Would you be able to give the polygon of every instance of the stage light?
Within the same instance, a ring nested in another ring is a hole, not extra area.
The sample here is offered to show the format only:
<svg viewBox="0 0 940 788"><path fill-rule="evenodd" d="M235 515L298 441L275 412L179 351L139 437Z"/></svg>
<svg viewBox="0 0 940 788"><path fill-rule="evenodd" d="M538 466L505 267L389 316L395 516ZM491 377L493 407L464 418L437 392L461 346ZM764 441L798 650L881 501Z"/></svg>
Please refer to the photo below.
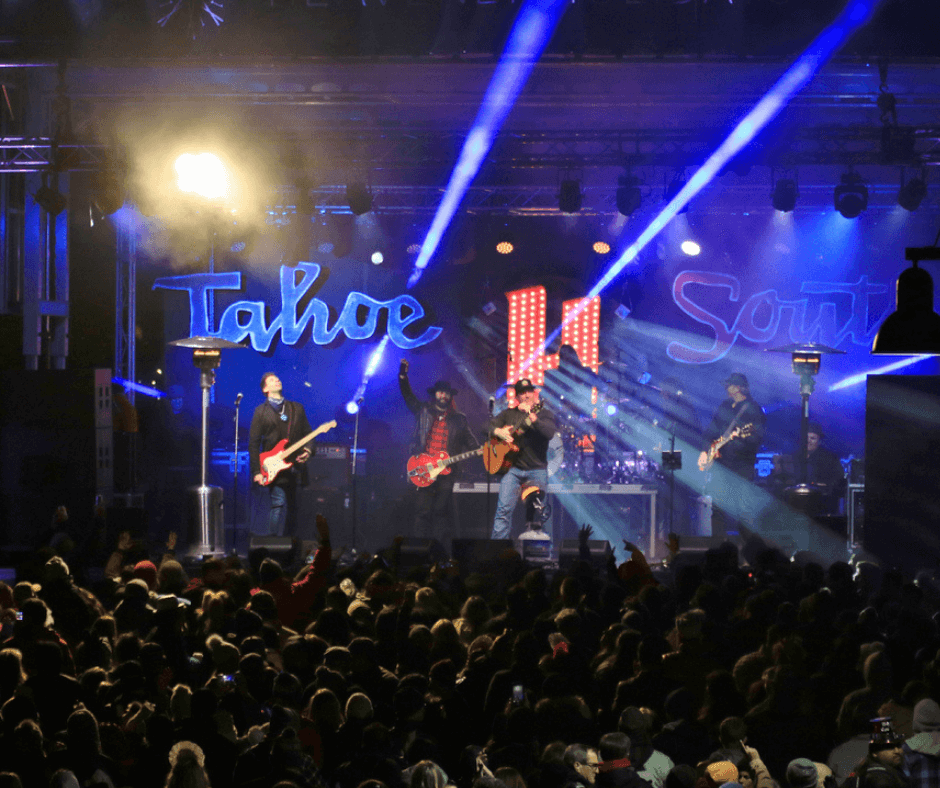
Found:
<svg viewBox="0 0 940 788"><path fill-rule="evenodd" d="M912 261L912 266L901 273L897 281L896 298L896 311L889 315L879 329L874 340L871 353L889 355L940 355L940 318L934 310L934 297L933 280L929 273L917 265L920 260L940 260L940 248L927 247L923 248L907 248L906 258Z"/></svg>
<svg viewBox="0 0 940 788"><path fill-rule="evenodd" d="M642 200L642 195L639 187L640 183L639 179L633 176L623 176L618 179L618 187L616 191L616 206L619 213L624 216L630 216L641 206Z"/></svg>
<svg viewBox="0 0 940 788"><path fill-rule="evenodd" d="M664 201L669 204L679 193L685 187L687 182L684 175L681 171L676 173L672 180L665 189L664 196ZM677 212L679 214L687 212L689 203L685 203Z"/></svg>
<svg viewBox="0 0 940 788"><path fill-rule="evenodd" d="M559 210L564 213L571 214L578 213L582 206L583 196L581 190L581 186L579 181L566 179L561 182L559 196Z"/></svg>
<svg viewBox="0 0 940 788"><path fill-rule="evenodd" d="M927 188L925 182L921 179L915 178L901 185L897 198L898 205L910 212L914 211L918 208L925 197L927 192Z"/></svg>
<svg viewBox="0 0 940 788"><path fill-rule="evenodd" d="M848 219L857 218L868 206L868 190L858 173L851 172L841 175L841 183L834 189L834 206L841 215Z"/></svg>
<svg viewBox="0 0 940 788"><path fill-rule="evenodd" d="M37 203L51 216L56 216L64 210L67 204L67 199L61 193L56 190L44 185L35 193L34 197Z"/></svg>
<svg viewBox="0 0 940 788"><path fill-rule="evenodd" d="M609 403L606 407L606 412L608 416L614 416L617 412L617 407L614 403Z"/></svg>
<svg viewBox="0 0 940 788"><path fill-rule="evenodd" d="M685 240L679 245L683 253L689 256L698 256L701 252L701 248L699 244L692 240Z"/></svg>
<svg viewBox="0 0 940 788"><path fill-rule="evenodd" d="M611 250L610 244L604 241L598 241L593 242L592 248L594 252L601 255L608 254Z"/></svg>
<svg viewBox="0 0 940 788"><path fill-rule="evenodd" d="M497 237L497 242L495 248L496 252L502 255L506 255L511 254L514 250L514 235L509 229L504 227Z"/></svg>
<svg viewBox="0 0 940 788"><path fill-rule="evenodd" d="M358 216L365 214L372 210L373 204L372 195L361 181L347 184L346 191L346 198L352 213Z"/></svg>
<svg viewBox="0 0 940 788"><path fill-rule="evenodd" d="M785 213L792 212L794 209L799 195L795 180L791 179L781 179L776 182L772 196L772 205L775 210Z"/></svg>
<svg viewBox="0 0 940 788"><path fill-rule="evenodd" d="M419 243L411 243L406 248L406 253L410 256L416 256L420 250L421 247Z"/></svg>
<svg viewBox="0 0 940 788"><path fill-rule="evenodd" d="M631 312L630 308L625 305L621 303L615 310L615 315L621 320L625 320L629 316Z"/></svg>
<svg viewBox="0 0 940 788"><path fill-rule="evenodd" d="M196 194L211 200L223 198L229 193L229 179L222 161L216 155L209 153L191 154L187 153L178 157L175 163L178 188L184 192Z"/></svg>
<svg viewBox="0 0 940 788"><path fill-rule="evenodd" d="M359 410L359 406L357 402L353 400L350 400L345 407L347 413L351 415L355 415Z"/></svg>
<svg viewBox="0 0 940 788"><path fill-rule="evenodd" d="M110 216L119 210L124 205L124 195L122 181L113 170L108 170L95 174L92 193L92 203L101 216Z"/></svg>
<svg viewBox="0 0 940 788"><path fill-rule="evenodd" d="M370 260L371 259L372 264L377 265L381 265L384 261L384 256L382 252L377 250L372 253Z"/></svg>

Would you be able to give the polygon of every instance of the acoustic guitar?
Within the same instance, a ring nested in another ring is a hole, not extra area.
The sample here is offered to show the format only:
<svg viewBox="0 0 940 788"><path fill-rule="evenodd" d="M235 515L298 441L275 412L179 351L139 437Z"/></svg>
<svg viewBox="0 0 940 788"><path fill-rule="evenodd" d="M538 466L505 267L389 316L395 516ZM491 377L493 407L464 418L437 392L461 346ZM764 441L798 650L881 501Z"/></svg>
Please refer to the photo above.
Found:
<svg viewBox="0 0 940 788"><path fill-rule="evenodd" d="M507 455L518 450L518 446L513 443L505 442L493 436L482 448L484 465L488 473L495 474L508 470L511 466L511 460ZM537 401L530 412L522 422L511 431L512 438L519 436L534 423L533 416L539 412L543 406L542 401Z"/></svg>

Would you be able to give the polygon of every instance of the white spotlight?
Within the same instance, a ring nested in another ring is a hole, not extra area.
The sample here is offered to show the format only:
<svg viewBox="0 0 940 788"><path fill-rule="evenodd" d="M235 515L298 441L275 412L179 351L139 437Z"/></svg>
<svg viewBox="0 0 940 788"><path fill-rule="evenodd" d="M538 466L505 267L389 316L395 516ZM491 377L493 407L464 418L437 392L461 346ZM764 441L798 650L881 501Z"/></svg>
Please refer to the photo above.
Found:
<svg viewBox="0 0 940 788"><path fill-rule="evenodd" d="M701 248L699 244L691 240L684 240L680 246L682 252L689 256L696 256L700 254Z"/></svg>
<svg viewBox="0 0 940 788"><path fill-rule="evenodd" d="M372 253L371 258L371 262L375 265L381 265L384 261L384 257L382 252L377 250Z"/></svg>
<svg viewBox="0 0 940 788"><path fill-rule="evenodd" d="M359 412L359 407L358 403L351 399L346 405L346 410L350 415L354 415Z"/></svg>
<svg viewBox="0 0 940 788"><path fill-rule="evenodd" d="M178 178L178 186L181 191L194 193L209 199L218 199L226 196L229 190L228 177L222 162L215 154L205 153L199 154L183 154L176 160L175 167Z"/></svg>

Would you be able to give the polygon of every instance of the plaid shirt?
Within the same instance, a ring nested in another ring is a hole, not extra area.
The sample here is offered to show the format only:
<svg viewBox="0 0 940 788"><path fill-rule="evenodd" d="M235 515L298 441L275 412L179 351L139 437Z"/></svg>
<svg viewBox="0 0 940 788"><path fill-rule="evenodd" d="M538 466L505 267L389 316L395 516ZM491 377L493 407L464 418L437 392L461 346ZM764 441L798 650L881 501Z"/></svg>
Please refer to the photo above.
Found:
<svg viewBox="0 0 940 788"><path fill-rule="evenodd" d="M435 421L428 435L426 450L429 454L435 455L441 452L447 452L449 432L446 418L446 414L441 414Z"/></svg>
<svg viewBox="0 0 940 788"><path fill-rule="evenodd" d="M940 788L940 757L931 755L912 749L909 743L925 736L922 732L903 744L903 770L910 780L911 788Z"/></svg>

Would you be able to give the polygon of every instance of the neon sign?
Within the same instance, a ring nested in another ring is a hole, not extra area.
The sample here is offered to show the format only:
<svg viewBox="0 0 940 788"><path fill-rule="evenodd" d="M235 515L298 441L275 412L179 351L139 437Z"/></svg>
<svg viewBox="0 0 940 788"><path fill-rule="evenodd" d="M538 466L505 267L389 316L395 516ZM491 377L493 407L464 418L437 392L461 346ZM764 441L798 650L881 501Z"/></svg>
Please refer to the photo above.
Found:
<svg viewBox="0 0 940 788"><path fill-rule="evenodd" d="M840 324L837 314L837 303L833 300L823 300L814 318L809 317L809 298L790 300L781 299L775 289L765 290L751 295L740 307L731 325L693 300L686 289L694 285L726 290L729 302L738 302L741 297L741 284L735 276L719 273L689 270L679 273L673 283L673 300L683 313L710 328L714 336L711 347L704 349L690 347L676 340L667 345L667 354L673 359L684 363L705 364L722 359L740 338L756 343L769 343L783 326L791 342L816 341L834 347L847 340L860 345L869 345L878 326L894 306L889 303L877 319L872 319L869 297L888 294L888 285L870 283L867 276L862 276L854 283L803 282L800 293L815 295L849 295L849 317Z"/></svg>
<svg viewBox="0 0 940 788"><path fill-rule="evenodd" d="M320 287L313 287L321 276L321 266L315 263L299 262L296 267L280 266L281 312L268 323L265 319L266 302L245 300L232 303L222 313L217 330L209 324L208 296L210 292L218 290L241 290L241 272L198 274L161 278L154 281L154 288L189 292L190 310L190 336L216 336L235 342L250 338L252 347L259 352L268 351L279 331L284 344L292 345L298 344L309 324L311 339L318 345L328 345L342 332L350 340L367 340L375 334L382 311L387 310L387 336L397 347L404 349L413 349L430 343L442 333L442 327L430 326L417 337L408 337L404 330L424 318L426 313L419 301L410 295L401 295L387 301L380 301L358 292L349 292L342 310L333 325L329 326L329 305L317 298L311 298L302 314L298 316L299 302L310 292L315 293ZM326 268L323 283L330 272Z"/></svg>
<svg viewBox="0 0 940 788"><path fill-rule="evenodd" d="M507 381L514 382L521 376L529 377L536 386L543 386L545 370L557 368L559 363L558 354L541 354L533 358L538 349L544 345L546 336L546 292L545 287L537 286L505 293L509 302L508 317L509 321L508 334ZM580 299L565 301L562 306L563 316L561 343L571 345L577 352L583 365L597 372L600 316L600 297L594 297L582 311L570 322L566 322L570 313L580 304ZM509 406L515 405L515 398L510 395ZM525 363L531 359L531 363L525 368Z"/></svg>

